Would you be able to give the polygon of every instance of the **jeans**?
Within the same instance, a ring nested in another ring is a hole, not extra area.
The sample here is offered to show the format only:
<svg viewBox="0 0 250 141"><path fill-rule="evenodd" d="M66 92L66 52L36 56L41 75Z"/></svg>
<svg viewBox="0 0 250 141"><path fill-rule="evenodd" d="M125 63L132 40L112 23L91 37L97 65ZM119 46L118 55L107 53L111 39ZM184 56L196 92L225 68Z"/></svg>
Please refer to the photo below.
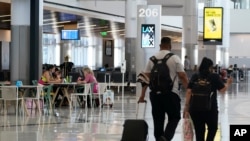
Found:
<svg viewBox="0 0 250 141"><path fill-rule="evenodd" d="M175 133L176 128L181 117L180 112L180 99L178 95L174 93L166 93L156 94L152 92L150 94L150 98L152 106L152 113L154 125L154 135L156 139L156 141L159 141L159 138L164 135L167 140L171 140L173 137ZM165 114L167 113L168 118L168 122L164 131Z"/></svg>

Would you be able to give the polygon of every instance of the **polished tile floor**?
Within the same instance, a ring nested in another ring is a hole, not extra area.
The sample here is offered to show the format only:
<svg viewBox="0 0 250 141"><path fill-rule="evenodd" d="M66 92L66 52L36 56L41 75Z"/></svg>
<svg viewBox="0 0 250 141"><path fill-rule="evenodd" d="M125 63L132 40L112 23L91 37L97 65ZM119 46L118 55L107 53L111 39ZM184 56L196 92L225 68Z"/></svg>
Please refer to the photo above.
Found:
<svg viewBox="0 0 250 141"><path fill-rule="evenodd" d="M78 108L70 111L68 107L63 107L55 110L58 115L52 114L39 116L33 113L30 117L24 117L20 116L16 117L15 113L10 111L7 116L3 116L2 110L0 116L0 141L120 141L122 132L124 120L127 119L134 119L136 110L136 95L128 91L125 94L124 102L122 102L121 94L116 94L114 108L109 108L105 107L102 109L97 108L93 109L88 109ZM225 95L218 95L219 109L220 113L219 118L219 129L216 137L216 141L229 141L229 125L234 124L250 124L250 93L249 95L250 87L249 79L246 79L238 83L233 83ZM146 106L146 112L145 119L149 126L149 141L154 141L153 132L153 127L150 101ZM173 141L182 141L182 122L180 122L175 135ZM145 105L139 107L139 117L143 117L143 110ZM184 91L180 92L182 100L182 107L184 104Z"/></svg>

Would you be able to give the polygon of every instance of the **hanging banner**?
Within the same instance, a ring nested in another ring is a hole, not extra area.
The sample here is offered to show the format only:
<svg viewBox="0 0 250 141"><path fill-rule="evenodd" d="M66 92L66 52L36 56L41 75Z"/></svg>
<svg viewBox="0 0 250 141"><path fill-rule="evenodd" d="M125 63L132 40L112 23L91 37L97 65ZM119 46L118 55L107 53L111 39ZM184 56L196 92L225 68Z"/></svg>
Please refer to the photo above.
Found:
<svg viewBox="0 0 250 141"><path fill-rule="evenodd" d="M204 7L204 12L203 29L203 41L204 45L222 45L223 27L223 8L221 7Z"/></svg>
<svg viewBox="0 0 250 141"><path fill-rule="evenodd" d="M146 48L155 47L155 25L153 24L142 24L141 27L141 46L142 48Z"/></svg>

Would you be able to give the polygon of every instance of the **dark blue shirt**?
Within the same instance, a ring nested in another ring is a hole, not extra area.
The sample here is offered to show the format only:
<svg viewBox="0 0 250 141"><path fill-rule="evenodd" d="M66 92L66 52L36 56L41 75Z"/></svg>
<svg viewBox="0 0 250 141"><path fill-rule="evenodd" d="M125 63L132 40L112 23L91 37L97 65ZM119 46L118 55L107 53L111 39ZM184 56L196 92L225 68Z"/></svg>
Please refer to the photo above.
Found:
<svg viewBox="0 0 250 141"><path fill-rule="evenodd" d="M207 78L208 76L209 79L212 85L212 89L213 93L212 97L211 101L212 100L211 110L218 110L217 95L217 90L219 90L225 87L225 86L219 75L215 73L210 73L212 74L208 74ZM196 79L197 80L199 76L199 75L200 74L196 73L194 74L193 74L188 85L188 89L192 89L193 86Z"/></svg>

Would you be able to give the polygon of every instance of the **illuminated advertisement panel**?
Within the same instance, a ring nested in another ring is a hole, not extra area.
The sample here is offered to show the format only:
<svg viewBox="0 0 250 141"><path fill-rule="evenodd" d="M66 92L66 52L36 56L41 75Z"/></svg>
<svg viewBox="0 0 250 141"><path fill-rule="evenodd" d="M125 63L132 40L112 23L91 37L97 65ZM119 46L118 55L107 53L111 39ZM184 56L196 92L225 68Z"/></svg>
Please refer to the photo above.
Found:
<svg viewBox="0 0 250 141"><path fill-rule="evenodd" d="M221 7L205 7L204 10L204 14L203 31L204 29L203 37L203 41L205 45L222 45L223 26L223 8Z"/></svg>
<svg viewBox="0 0 250 141"><path fill-rule="evenodd" d="M153 24L142 24L141 27L141 47L144 48L148 48L155 47L155 25Z"/></svg>

